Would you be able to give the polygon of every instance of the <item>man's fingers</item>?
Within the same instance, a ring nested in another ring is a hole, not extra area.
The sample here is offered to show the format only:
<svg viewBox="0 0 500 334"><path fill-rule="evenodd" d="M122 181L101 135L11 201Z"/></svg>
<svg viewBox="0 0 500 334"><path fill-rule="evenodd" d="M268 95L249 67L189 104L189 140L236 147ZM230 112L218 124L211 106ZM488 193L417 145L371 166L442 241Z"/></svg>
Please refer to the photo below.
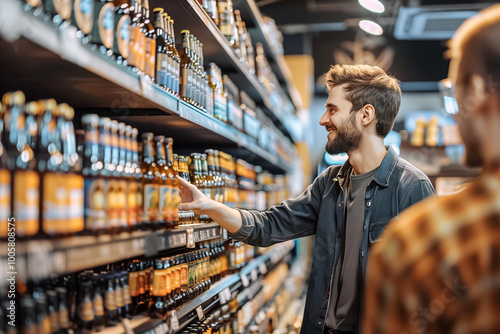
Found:
<svg viewBox="0 0 500 334"><path fill-rule="evenodd" d="M184 188L188 188L191 184L181 177L178 177L179 182L182 187Z"/></svg>
<svg viewBox="0 0 500 334"><path fill-rule="evenodd" d="M185 211L194 210L198 209L197 205L193 202L188 202L190 203L183 203L179 204L178 209L182 211Z"/></svg>

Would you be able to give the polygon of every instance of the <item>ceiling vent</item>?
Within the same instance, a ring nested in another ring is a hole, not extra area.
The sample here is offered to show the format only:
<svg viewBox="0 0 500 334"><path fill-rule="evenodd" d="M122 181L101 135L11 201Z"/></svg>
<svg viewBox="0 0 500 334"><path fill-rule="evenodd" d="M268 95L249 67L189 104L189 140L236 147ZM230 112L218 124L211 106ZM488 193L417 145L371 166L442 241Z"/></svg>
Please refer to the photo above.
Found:
<svg viewBox="0 0 500 334"><path fill-rule="evenodd" d="M476 5L460 6L455 5L445 6L432 6L412 8L401 7L399 11L395 27L394 33L395 39L406 40L446 40L450 39L461 24L467 19L476 14L481 10L489 6L487 4L474 4Z"/></svg>

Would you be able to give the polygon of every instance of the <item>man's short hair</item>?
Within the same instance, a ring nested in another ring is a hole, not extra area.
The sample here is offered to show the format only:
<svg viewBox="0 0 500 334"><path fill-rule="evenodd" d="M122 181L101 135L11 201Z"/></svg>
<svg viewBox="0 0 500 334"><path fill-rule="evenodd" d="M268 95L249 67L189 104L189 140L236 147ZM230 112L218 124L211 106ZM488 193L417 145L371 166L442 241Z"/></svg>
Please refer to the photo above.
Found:
<svg viewBox="0 0 500 334"><path fill-rule="evenodd" d="M483 10L478 14L467 20L457 31L449 43L449 55L454 58L463 59L466 54L465 65L460 67L460 78L465 81L473 74L478 74L489 84L489 88L494 88L500 95L500 45L498 38L498 34L500 31L500 3Z"/></svg>
<svg viewBox="0 0 500 334"><path fill-rule="evenodd" d="M375 108L376 126L377 135L383 138L392 130L401 102L401 91L398 80L392 76L388 75L384 70L379 67L366 65L333 65L326 74L326 84L329 92L335 86L346 84L344 88L347 100L353 104L351 112L357 111L367 104L371 104Z"/></svg>

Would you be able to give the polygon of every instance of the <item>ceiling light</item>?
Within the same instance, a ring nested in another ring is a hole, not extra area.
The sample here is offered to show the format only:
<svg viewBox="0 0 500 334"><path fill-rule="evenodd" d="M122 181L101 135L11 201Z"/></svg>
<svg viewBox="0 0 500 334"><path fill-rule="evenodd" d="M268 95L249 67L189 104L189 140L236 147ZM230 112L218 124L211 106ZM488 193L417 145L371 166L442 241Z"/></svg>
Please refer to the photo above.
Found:
<svg viewBox="0 0 500 334"><path fill-rule="evenodd" d="M385 7L384 6L380 1L376 0L358 0L359 4L366 9L373 12L378 13L382 13L385 11Z"/></svg>
<svg viewBox="0 0 500 334"><path fill-rule="evenodd" d="M378 24L372 21L368 20L361 20L359 23L359 27L366 32L371 34L379 36L383 34L383 28Z"/></svg>

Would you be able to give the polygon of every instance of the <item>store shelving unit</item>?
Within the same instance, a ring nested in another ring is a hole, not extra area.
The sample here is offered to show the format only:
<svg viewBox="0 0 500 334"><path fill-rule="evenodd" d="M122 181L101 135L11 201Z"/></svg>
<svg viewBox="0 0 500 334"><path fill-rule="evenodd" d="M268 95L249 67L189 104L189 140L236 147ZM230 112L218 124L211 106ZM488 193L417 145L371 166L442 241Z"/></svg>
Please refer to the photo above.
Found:
<svg viewBox="0 0 500 334"><path fill-rule="evenodd" d="M290 98L296 110L302 108L302 103L297 90L291 82L292 73L286 63L283 55L275 51L272 47L273 43L271 40L269 32L265 24L260 10L254 0L249 0L245 1L239 1L235 3L235 7L240 10L243 22L244 20L251 35L253 43L258 42L263 44L265 53L269 61L272 68L284 90Z"/></svg>
<svg viewBox="0 0 500 334"><path fill-rule="evenodd" d="M121 120L145 130L166 134L176 139L176 147L191 147L196 143L212 147L216 146L237 149L232 152L242 152L242 157L272 172L282 173L290 170L291 164L285 159L263 149L257 145L255 139L183 102L125 66L118 64L109 57L101 54L92 45L83 45L76 35L76 30L73 26L57 27L30 12L23 11L22 1L7 0L0 2L0 62L11 66L5 66L0 81L0 90L7 91L22 89L30 99L35 99L51 97L68 103L77 109L77 113L95 112ZM188 20L190 26L199 26L194 31L205 44L208 60L211 52L219 55L215 61L225 67L232 66L231 78L257 101L269 106L269 98L256 79L236 57L220 32L197 2L179 1L172 3L173 18L179 17L181 23L176 22L177 27L182 27L182 20ZM285 141L291 151L295 152L293 145ZM193 14L198 15L198 19L193 19Z"/></svg>
<svg viewBox="0 0 500 334"><path fill-rule="evenodd" d="M130 233L125 232L118 235L84 236L78 236L60 239L20 241L16 242L16 259L18 264L19 272L25 273L30 277L42 278L54 274L62 275L79 271L140 256L153 256L165 251L187 246L188 239L193 238L194 242L202 242L221 237L223 234L219 225L215 223L180 226L176 229L169 231L138 231ZM0 261L7 261L7 247L4 241L0 245Z"/></svg>

